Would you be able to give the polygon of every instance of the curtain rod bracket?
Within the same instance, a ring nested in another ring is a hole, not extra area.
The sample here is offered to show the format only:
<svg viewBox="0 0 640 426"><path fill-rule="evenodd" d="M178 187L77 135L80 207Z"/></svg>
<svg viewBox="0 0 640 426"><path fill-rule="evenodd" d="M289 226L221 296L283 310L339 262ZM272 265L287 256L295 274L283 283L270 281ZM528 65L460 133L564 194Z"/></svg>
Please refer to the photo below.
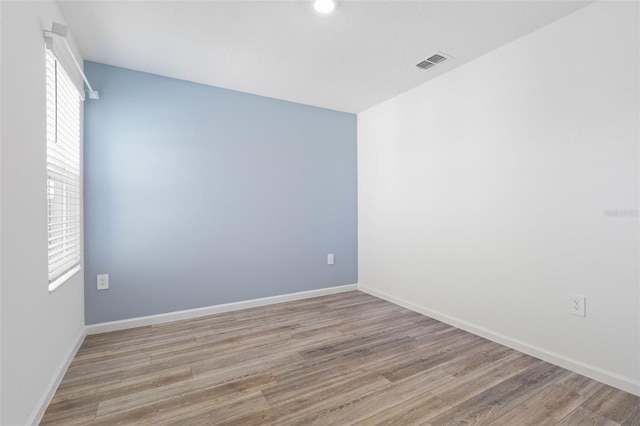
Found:
<svg viewBox="0 0 640 426"><path fill-rule="evenodd" d="M98 91L93 90L83 70L80 66L73 53L67 41L68 30L67 26L53 21L52 25L51 30L44 30L45 37L56 36L62 38L63 41L76 67L82 76L84 81L88 88L88 95L89 99L99 99L99 95Z"/></svg>

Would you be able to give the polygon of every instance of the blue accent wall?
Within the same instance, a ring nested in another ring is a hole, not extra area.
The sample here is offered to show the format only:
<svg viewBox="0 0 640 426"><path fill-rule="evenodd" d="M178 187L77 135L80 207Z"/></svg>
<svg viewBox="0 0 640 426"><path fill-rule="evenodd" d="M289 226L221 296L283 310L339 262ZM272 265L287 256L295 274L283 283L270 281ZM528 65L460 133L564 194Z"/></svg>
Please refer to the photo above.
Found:
<svg viewBox="0 0 640 426"><path fill-rule="evenodd" d="M92 324L348 284L357 283L357 200L356 115L258 96L86 61L85 71L101 99L85 101L84 156L85 296L86 324ZM109 273L110 290L96 291L96 274ZM327 253L335 253L335 265L327 265Z"/></svg>

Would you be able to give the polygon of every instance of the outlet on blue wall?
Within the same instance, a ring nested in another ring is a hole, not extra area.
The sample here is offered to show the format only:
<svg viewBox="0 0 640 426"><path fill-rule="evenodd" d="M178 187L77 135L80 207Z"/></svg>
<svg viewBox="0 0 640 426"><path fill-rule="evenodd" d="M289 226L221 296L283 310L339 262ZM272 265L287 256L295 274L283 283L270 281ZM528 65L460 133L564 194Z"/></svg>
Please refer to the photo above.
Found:
<svg viewBox="0 0 640 426"><path fill-rule="evenodd" d="M349 114L88 62L84 69L101 99L85 101L84 150L85 296L86 324L92 324L354 283L357 283L357 230L356 115ZM95 287L96 275L109 273L110 289L98 292ZM336 265L327 266L327 253L336 253Z"/></svg>

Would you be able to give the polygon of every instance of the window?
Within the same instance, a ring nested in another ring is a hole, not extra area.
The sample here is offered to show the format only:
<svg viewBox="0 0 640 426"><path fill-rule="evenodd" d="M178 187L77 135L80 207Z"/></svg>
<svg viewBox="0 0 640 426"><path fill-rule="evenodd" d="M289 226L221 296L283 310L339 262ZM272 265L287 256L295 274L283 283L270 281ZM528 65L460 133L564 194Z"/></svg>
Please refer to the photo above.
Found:
<svg viewBox="0 0 640 426"><path fill-rule="evenodd" d="M81 255L81 213L80 204L81 200L80 177L80 109L81 99L77 88L56 57L53 51L47 48L46 53L47 157L48 239L48 260L49 290L52 291L80 269Z"/></svg>

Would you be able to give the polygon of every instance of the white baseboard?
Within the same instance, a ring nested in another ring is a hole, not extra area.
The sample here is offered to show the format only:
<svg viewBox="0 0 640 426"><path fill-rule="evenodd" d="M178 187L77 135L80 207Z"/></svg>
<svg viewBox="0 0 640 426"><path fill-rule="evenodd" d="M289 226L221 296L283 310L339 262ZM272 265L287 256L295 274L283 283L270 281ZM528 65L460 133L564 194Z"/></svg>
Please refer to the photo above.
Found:
<svg viewBox="0 0 640 426"><path fill-rule="evenodd" d="M358 290L398 305L466 331L535 357L561 367L633 394L640 397L640 382L607 370L575 360L548 350L472 324L467 322L433 310L360 284L358 284Z"/></svg>
<svg viewBox="0 0 640 426"><path fill-rule="evenodd" d="M172 321L188 319L209 315L274 304L316 297L326 295L358 290L357 284L350 284L341 286L325 288L262 298L205 307L162 314L134 318L90 325L86 326L86 333L90 335L95 334L138 327L163 323Z"/></svg>
<svg viewBox="0 0 640 426"><path fill-rule="evenodd" d="M86 335L85 331L83 329L77 338L74 345L63 360L57 371L57 372L48 385L45 391L39 400L34 411L33 411L26 424L31 425L38 425L41 421L53 397L69 366L79 349Z"/></svg>

